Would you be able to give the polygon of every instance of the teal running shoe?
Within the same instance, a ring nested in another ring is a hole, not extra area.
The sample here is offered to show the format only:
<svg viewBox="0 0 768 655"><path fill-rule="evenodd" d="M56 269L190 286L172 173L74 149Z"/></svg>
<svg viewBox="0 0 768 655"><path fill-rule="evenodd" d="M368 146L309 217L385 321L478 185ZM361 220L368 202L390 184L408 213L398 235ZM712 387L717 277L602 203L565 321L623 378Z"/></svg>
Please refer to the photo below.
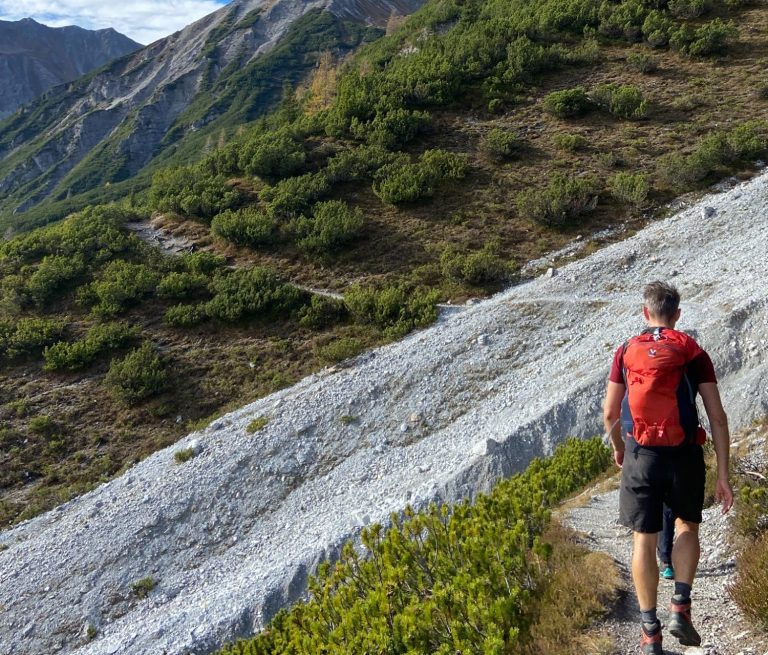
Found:
<svg viewBox="0 0 768 655"><path fill-rule="evenodd" d="M675 575L673 567L671 565L667 565L661 572L661 577L668 580L674 580Z"/></svg>

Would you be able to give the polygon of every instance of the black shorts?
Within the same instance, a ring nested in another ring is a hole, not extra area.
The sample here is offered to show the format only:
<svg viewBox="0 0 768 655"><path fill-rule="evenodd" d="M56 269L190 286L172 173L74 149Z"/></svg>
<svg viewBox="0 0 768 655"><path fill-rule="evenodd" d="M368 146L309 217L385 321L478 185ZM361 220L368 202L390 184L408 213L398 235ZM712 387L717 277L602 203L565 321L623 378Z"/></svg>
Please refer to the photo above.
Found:
<svg viewBox="0 0 768 655"><path fill-rule="evenodd" d="M663 526L663 504L667 504L676 518L695 523L701 523L706 472L702 447L697 445L652 449L637 446L632 440L628 440L622 469L620 495L620 523L636 532L653 533L661 531Z"/></svg>

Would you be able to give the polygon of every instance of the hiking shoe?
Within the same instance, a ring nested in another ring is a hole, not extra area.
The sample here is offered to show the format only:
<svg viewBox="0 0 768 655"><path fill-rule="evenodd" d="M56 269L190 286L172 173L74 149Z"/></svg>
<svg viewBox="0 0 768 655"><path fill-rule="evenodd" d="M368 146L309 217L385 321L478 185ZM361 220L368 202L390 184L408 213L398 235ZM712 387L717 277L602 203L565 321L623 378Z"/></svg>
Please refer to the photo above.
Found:
<svg viewBox="0 0 768 655"><path fill-rule="evenodd" d="M643 626L641 636L640 651L642 655L663 655L662 640L662 633L660 624L657 624L657 627L649 634Z"/></svg>
<svg viewBox="0 0 768 655"><path fill-rule="evenodd" d="M670 613L667 627L670 633L678 639L681 645L690 646L700 646L701 642L701 637L693 626L691 618L691 600L678 602L674 598L670 604Z"/></svg>
<svg viewBox="0 0 768 655"><path fill-rule="evenodd" d="M661 577L668 580L674 580L674 570L672 566L671 565L667 565L661 572Z"/></svg>

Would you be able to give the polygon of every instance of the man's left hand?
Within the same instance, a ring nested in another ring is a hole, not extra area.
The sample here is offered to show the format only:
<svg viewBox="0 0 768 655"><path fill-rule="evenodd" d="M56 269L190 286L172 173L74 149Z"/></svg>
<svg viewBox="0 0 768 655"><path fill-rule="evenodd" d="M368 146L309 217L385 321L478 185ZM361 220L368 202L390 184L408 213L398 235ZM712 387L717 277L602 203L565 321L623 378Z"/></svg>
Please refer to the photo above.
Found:
<svg viewBox="0 0 768 655"><path fill-rule="evenodd" d="M729 481L725 479L718 478L716 485L715 498L715 502L722 504L722 513L724 514L728 512L733 505L734 499L732 490Z"/></svg>

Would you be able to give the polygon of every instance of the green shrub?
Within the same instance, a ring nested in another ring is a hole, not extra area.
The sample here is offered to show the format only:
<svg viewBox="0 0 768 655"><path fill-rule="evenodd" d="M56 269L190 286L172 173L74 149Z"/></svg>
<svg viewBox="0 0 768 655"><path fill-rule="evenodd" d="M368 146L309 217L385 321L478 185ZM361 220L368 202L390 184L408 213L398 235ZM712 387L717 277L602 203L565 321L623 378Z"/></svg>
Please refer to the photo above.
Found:
<svg viewBox="0 0 768 655"><path fill-rule="evenodd" d="M668 7L671 14L676 17L689 19L698 17L712 10L714 4L712 0L669 0Z"/></svg>
<svg viewBox="0 0 768 655"><path fill-rule="evenodd" d="M318 360L325 364L331 364L340 362L354 357L361 353L364 349L363 342L359 339L351 337L341 337L334 340L327 344L319 346L314 349L314 353Z"/></svg>
<svg viewBox="0 0 768 655"><path fill-rule="evenodd" d="M418 289L409 289L402 286L391 286L378 289L374 287L366 287L354 285L344 293L344 301L352 316L360 323L373 325L382 330L387 337L394 338L404 335L416 328L427 326L436 320L437 316L436 306L439 296L437 291Z"/></svg>
<svg viewBox="0 0 768 655"><path fill-rule="evenodd" d="M768 627L768 595L766 591L768 587L768 532L763 532L760 536L739 554L737 561L736 576L728 591L741 610L751 619L764 628Z"/></svg>
<svg viewBox="0 0 768 655"><path fill-rule="evenodd" d="M30 277L26 285L26 291L38 307L44 307L66 285L82 277L86 269L85 261L80 253L73 255L46 255L41 261Z"/></svg>
<svg viewBox="0 0 768 655"><path fill-rule="evenodd" d="M642 28L643 35L650 46L656 48L665 47L669 44L670 38L676 28L676 23L670 19L666 13L658 10L653 10L648 13L643 23Z"/></svg>
<svg viewBox="0 0 768 655"><path fill-rule="evenodd" d="M267 187L260 192L260 199L267 204L267 212L271 216L283 219L296 218L310 210L312 203L330 192L330 184L323 173L307 174L297 177L288 178L271 187Z"/></svg>
<svg viewBox="0 0 768 655"><path fill-rule="evenodd" d="M226 257L205 251L199 251L192 253L186 253L180 256L181 263L185 270L191 273L209 275L215 271L221 269L226 263Z"/></svg>
<svg viewBox="0 0 768 655"><path fill-rule="evenodd" d="M148 398L161 392L166 388L168 377L163 364L151 343L146 342L120 360L114 359L105 378L105 383L119 399L129 405L135 405Z"/></svg>
<svg viewBox="0 0 768 655"><path fill-rule="evenodd" d="M560 118L572 118L580 116L588 112L592 108L592 104L583 87L575 87L575 88L552 92L545 97L543 103L543 107L546 112L551 114Z"/></svg>
<svg viewBox="0 0 768 655"><path fill-rule="evenodd" d="M725 170L737 163L768 155L768 124L764 121L749 121L728 130L714 131L702 138L691 154L670 153L660 158L657 167L657 174L662 182L675 191L686 191L717 171Z"/></svg>
<svg viewBox="0 0 768 655"><path fill-rule="evenodd" d="M269 417L265 416L259 416L251 421L246 428L246 433L252 434L266 427L270 421Z"/></svg>
<svg viewBox="0 0 768 655"><path fill-rule="evenodd" d="M732 21L725 22L717 18L695 29L687 24L683 24L670 37L670 46L686 54L696 57L707 56L724 52L730 44L738 35L738 30Z"/></svg>
<svg viewBox="0 0 768 655"><path fill-rule="evenodd" d="M574 178L558 173L553 176L545 189L529 189L519 193L516 200L517 209L522 217L551 226L561 227L567 224L570 220L594 209L598 199L598 192L595 182L590 178Z"/></svg>
<svg viewBox="0 0 768 655"><path fill-rule="evenodd" d="M632 85L603 84L598 86L592 91L591 96L595 104L618 118L629 119L638 119L647 116L648 105L640 89Z"/></svg>
<svg viewBox="0 0 768 655"><path fill-rule="evenodd" d="M554 145L559 149L571 152L582 150L587 146L588 141L584 136L576 134L555 134L552 138Z"/></svg>
<svg viewBox="0 0 768 655"><path fill-rule="evenodd" d="M124 311L131 305L153 292L159 280L159 275L146 264L134 264L119 259L108 263L97 279L85 288L81 296L82 300L89 301L93 303L92 311L98 315L105 317L114 316Z"/></svg>
<svg viewBox="0 0 768 655"><path fill-rule="evenodd" d="M497 128L493 128L483 137L480 144L483 152L491 158L500 161L513 157L519 149L520 145L520 141L514 132L509 131Z"/></svg>
<svg viewBox="0 0 768 655"><path fill-rule="evenodd" d="M208 316L225 321L232 322L255 316L281 315L295 311L306 303L306 293L293 286L282 281L276 272L266 267L254 267L249 269L238 269L228 274L215 277L211 286L215 296L205 304L205 310Z"/></svg>
<svg viewBox="0 0 768 655"><path fill-rule="evenodd" d="M649 184L645 175L623 172L619 172L609 178L608 183L608 187L609 191L614 198L620 202L631 205L635 207L641 207L647 198L649 190Z"/></svg>
<svg viewBox="0 0 768 655"><path fill-rule="evenodd" d="M424 198L432 197L437 186L449 180L463 178L466 173L467 164L464 156L441 150L428 150L423 153L418 163L403 164L397 163L386 165L378 171L373 187L374 193L384 202L390 204L402 204L411 203Z"/></svg>
<svg viewBox="0 0 768 655"><path fill-rule="evenodd" d="M353 136L374 145L389 149L401 147L411 141L428 127L431 119L428 113L420 111L413 111L400 108L383 112L379 112L371 122L362 122L353 117L350 123L350 130Z"/></svg>
<svg viewBox="0 0 768 655"><path fill-rule="evenodd" d="M408 158L402 153L392 153L379 146L360 146L351 150L342 151L329 159L323 171L329 183L333 184L343 182L363 180L386 164L391 164Z"/></svg>
<svg viewBox="0 0 768 655"><path fill-rule="evenodd" d="M73 342L58 342L46 348L43 354L45 361L44 370L49 371L73 371L85 368L91 364L103 353L126 346L140 336L140 330L136 327L122 323L114 323L98 324L92 327L81 340Z"/></svg>
<svg viewBox="0 0 768 655"><path fill-rule="evenodd" d="M44 437L49 437L53 435L58 431L58 426L49 416L41 415L33 417L29 422L28 427L29 431L33 434Z"/></svg>
<svg viewBox="0 0 768 655"><path fill-rule="evenodd" d="M152 208L160 211L178 213L206 220L227 209L237 206L242 200L242 194L238 189L228 184L225 177L221 175L212 175L199 167L179 167L159 170L153 177L149 195L149 203Z"/></svg>
<svg viewBox="0 0 768 655"><path fill-rule="evenodd" d="M60 340L66 328L66 321L61 319L52 319L28 317L12 321L0 321L0 358L5 357L9 359L25 356L29 356L38 353L46 347Z"/></svg>
<svg viewBox="0 0 768 655"><path fill-rule="evenodd" d="M130 585L131 590L138 598L142 599L146 598L149 594L157 585L157 581L151 576L147 576L135 582Z"/></svg>
<svg viewBox="0 0 768 655"><path fill-rule="evenodd" d="M193 458L196 454L196 449L191 447L189 448L177 450L174 454L174 460L180 464L185 463Z"/></svg>
<svg viewBox="0 0 768 655"><path fill-rule="evenodd" d="M247 174L254 175L273 181L294 175L303 167L306 157L303 146L290 136L284 133L271 134L267 133L238 145L237 160L239 169Z"/></svg>
<svg viewBox="0 0 768 655"><path fill-rule="evenodd" d="M238 245L257 247L271 245L277 240L277 222L274 215L268 215L252 205L238 210L228 210L214 217L211 226L213 233Z"/></svg>
<svg viewBox="0 0 768 655"><path fill-rule="evenodd" d="M454 247L450 246L443 251L440 258L440 266L443 277L476 286L495 283L506 280L511 272L509 263L503 260L499 254L499 243L490 241L480 250L469 253L461 253Z"/></svg>
<svg viewBox="0 0 768 655"><path fill-rule="evenodd" d="M204 306L199 305L179 304L167 309L163 317L164 323L172 327L192 327L206 320L208 317Z"/></svg>
<svg viewBox="0 0 768 655"><path fill-rule="evenodd" d="M636 0L631 0L618 3L602 2L599 7L598 16L599 21L598 32L611 38L623 38L630 41L636 41L640 39L642 32L642 27L647 11L643 3Z"/></svg>
<svg viewBox="0 0 768 655"><path fill-rule="evenodd" d="M348 318L348 312L343 301L315 294L312 296L310 304L304 306L298 313L300 326L316 330L324 329L342 322Z"/></svg>
<svg viewBox="0 0 768 655"><path fill-rule="evenodd" d="M360 208L352 208L344 202L335 200L318 203L314 206L311 217L301 217L296 223L294 229L296 234L298 247L303 251L310 254L320 256L333 254L347 244L355 240L362 232L365 225L364 214Z"/></svg>
<svg viewBox="0 0 768 655"><path fill-rule="evenodd" d="M628 55L626 60L628 65L631 69L642 73L649 74L657 71L659 64L658 59L644 53L634 52Z"/></svg>
<svg viewBox="0 0 768 655"><path fill-rule="evenodd" d="M439 506L434 503L420 513L407 507L402 518L393 513L389 530L375 524L362 530L363 555L350 542L344 546L338 562L322 564L309 583L309 600L279 612L266 629L256 636L225 648L219 655L287 655L293 652L350 654L371 653L500 654L526 652L536 618L537 603L550 549L541 538L549 523L551 507L605 470L611 459L608 451L597 438L588 441L570 440L559 446L551 459L533 461L525 472L498 483L489 495L479 495L474 502Z"/></svg>
<svg viewBox="0 0 768 655"><path fill-rule="evenodd" d="M159 282L157 286L157 293L161 298L179 299L183 300L199 296L207 290L210 279L207 275L196 273L191 273L186 272L172 272L164 276Z"/></svg>

